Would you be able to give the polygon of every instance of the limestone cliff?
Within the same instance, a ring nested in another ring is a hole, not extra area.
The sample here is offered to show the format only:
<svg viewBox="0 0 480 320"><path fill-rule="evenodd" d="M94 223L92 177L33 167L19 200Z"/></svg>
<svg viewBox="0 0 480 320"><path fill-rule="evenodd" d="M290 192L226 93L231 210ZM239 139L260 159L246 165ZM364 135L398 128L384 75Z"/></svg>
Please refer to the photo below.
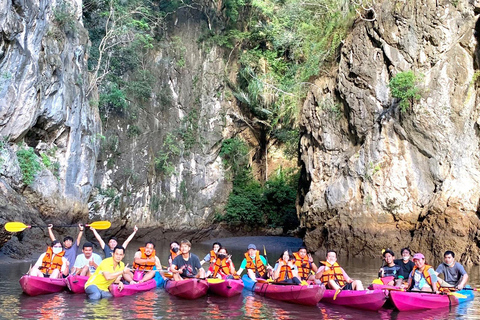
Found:
<svg viewBox="0 0 480 320"><path fill-rule="evenodd" d="M428 259L440 259L446 249L456 251L463 262L480 264L480 222L478 216L480 193L480 148L478 94L475 72L479 69L478 30L477 14L480 6L472 1L438 1L424 0L402 1L380 1L361 18L357 19L352 30L341 49L339 63L330 76L319 78L305 101L302 116L301 158L304 182L299 203L299 214L306 232L305 240L309 247L317 249L335 248L348 255L379 255L382 248L389 247L398 250L404 246L426 253ZM397 73L410 70L422 76L422 99L405 112L400 111L397 100L392 99L388 83Z"/></svg>

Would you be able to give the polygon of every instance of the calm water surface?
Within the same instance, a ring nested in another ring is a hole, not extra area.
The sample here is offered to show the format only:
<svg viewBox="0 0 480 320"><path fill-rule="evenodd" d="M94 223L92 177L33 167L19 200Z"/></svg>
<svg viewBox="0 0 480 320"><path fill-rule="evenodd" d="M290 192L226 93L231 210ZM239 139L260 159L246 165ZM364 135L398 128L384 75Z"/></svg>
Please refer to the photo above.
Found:
<svg viewBox="0 0 480 320"><path fill-rule="evenodd" d="M160 288L134 296L96 301L90 301L82 294L72 294L68 292L32 297L23 294L18 279L28 270L30 262L0 265L0 319L9 319L152 319L281 319L413 319L480 319L480 298L459 306L437 310L420 312L400 312L382 308L379 312L368 312L320 303L315 307L300 306L263 298L245 290L239 297L224 298L211 295L192 301L179 299L171 296ZM239 238L220 239L233 255L235 266L239 266L248 243L255 243L262 252L265 243L270 264L275 262L285 246L296 250L301 243L300 239L275 237L245 237ZM375 278L381 262L379 259L356 259L344 260L340 259L340 263L353 278L360 279L365 284L370 283ZM480 286L480 266L467 269L470 276L470 284L476 287ZM168 243L157 243L157 254L163 264L167 264L168 250ZM210 249L210 241L207 243L195 244L192 251L202 259ZM141 244L133 243L129 246L124 262L131 264L135 252ZM320 257L314 257L317 265Z"/></svg>

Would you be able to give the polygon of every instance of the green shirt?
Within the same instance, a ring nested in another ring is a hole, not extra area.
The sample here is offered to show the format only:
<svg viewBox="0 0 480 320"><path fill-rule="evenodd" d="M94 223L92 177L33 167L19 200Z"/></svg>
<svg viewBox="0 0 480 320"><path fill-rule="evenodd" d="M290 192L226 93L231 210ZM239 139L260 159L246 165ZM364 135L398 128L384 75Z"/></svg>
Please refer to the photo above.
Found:
<svg viewBox="0 0 480 320"><path fill-rule="evenodd" d="M103 272L113 273L124 269L124 262L119 262L116 269L113 268L114 262L112 257L111 257L103 260L97 268L95 272L88 280L85 285L85 289L86 288L91 285L96 285L99 289L104 291L108 291L108 287L116 280L115 278L111 280L106 280L104 276L103 277Z"/></svg>

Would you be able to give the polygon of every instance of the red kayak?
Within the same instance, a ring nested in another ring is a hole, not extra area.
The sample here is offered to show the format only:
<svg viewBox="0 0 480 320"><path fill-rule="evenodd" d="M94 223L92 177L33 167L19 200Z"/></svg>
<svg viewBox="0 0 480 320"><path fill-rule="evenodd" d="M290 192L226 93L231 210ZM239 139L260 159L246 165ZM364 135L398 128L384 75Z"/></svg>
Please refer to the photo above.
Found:
<svg viewBox="0 0 480 320"><path fill-rule="evenodd" d="M335 293L337 291L329 289L325 291L322 302L345 306L359 309L376 311L380 309L385 303L388 297L388 290L344 290L340 291L334 299Z"/></svg>
<svg viewBox="0 0 480 320"><path fill-rule="evenodd" d="M65 280L68 288L71 292L76 293L85 293L85 284L89 278L88 276L73 275L69 275Z"/></svg>
<svg viewBox="0 0 480 320"><path fill-rule="evenodd" d="M473 300L474 296L472 290L461 290L456 292L456 293L466 296L463 298L457 298L455 295L426 293L418 292L390 291L390 297L396 308L400 311L410 311L417 310L434 309L447 307L457 305L464 302Z"/></svg>
<svg viewBox="0 0 480 320"><path fill-rule="evenodd" d="M31 296L60 292L66 288L66 283L64 278L56 279L50 278L25 275L20 278L19 281L23 291L27 294Z"/></svg>
<svg viewBox="0 0 480 320"><path fill-rule="evenodd" d="M243 281L239 279L238 280L230 279L229 279L217 282L209 282L209 291L215 294L226 297L231 297L237 295L241 293L244 287ZM211 279L214 280L216 279Z"/></svg>
<svg viewBox="0 0 480 320"><path fill-rule="evenodd" d="M255 285L254 291L259 294L272 299L293 303L305 305L315 306L322 298L324 296L325 288L323 285L299 285L287 284L261 283L257 282Z"/></svg>
<svg viewBox="0 0 480 320"><path fill-rule="evenodd" d="M111 294L115 297L120 297L132 295L141 292L150 290L156 287L156 283L155 279L150 279L150 280L140 283L131 284L125 285L124 286L123 290L119 291L118 284L112 284L109 286L109 290Z"/></svg>
<svg viewBox="0 0 480 320"><path fill-rule="evenodd" d="M206 295L209 285L206 280L194 279L183 279L185 280L177 281L171 280L167 280L165 284L165 289L169 294L186 299L196 299L205 295Z"/></svg>

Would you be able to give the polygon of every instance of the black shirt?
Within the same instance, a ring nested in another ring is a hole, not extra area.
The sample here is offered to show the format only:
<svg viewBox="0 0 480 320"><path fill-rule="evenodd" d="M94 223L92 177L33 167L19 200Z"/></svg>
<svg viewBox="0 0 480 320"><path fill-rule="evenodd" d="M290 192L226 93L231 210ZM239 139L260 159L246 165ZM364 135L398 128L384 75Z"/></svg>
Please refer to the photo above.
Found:
<svg viewBox="0 0 480 320"><path fill-rule="evenodd" d="M194 277L197 275L198 271L201 267L200 261L198 257L194 254L190 253L189 255L189 259L188 260L184 260L183 256L181 254L176 257L175 258L171 264L177 266L177 270L179 270L183 267L183 272L179 275L183 277L183 278L188 277Z"/></svg>
<svg viewBox="0 0 480 320"><path fill-rule="evenodd" d="M415 265L413 261L410 260L406 263L405 264L403 259L397 259L393 261L396 265L400 266L400 269L397 276L402 276L405 278L403 279L408 279L409 276Z"/></svg>

